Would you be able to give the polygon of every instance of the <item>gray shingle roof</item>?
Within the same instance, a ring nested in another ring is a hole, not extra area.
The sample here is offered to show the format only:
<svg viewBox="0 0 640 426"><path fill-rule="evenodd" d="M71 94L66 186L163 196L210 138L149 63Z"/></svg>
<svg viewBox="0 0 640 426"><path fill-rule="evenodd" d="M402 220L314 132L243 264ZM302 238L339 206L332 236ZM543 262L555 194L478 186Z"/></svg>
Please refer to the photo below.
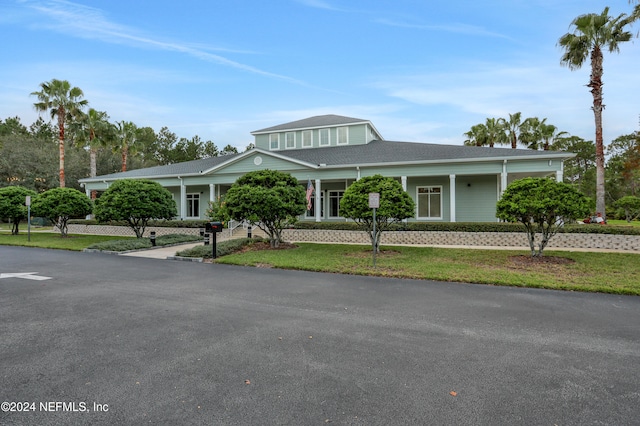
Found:
<svg viewBox="0 0 640 426"><path fill-rule="evenodd" d="M210 169L241 154L228 155L184 162L167 165L159 166L128 171L99 176L92 178L81 179L80 182L91 181L111 180L115 178L119 179L134 178L147 178L145 177L156 178L162 176L175 176L193 174L197 174L204 170Z"/></svg>
<svg viewBox="0 0 640 426"><path fill-rule="evenodd" d="M278 154L316 165L323 164L330 166L369 164L433 161L477 160L503 158L529 157L533 158L544 157L571 158L572 154L555 151L537 151L525 149L497 148L419 143L376 140L364 145L357 145L277 151Z"/></svg>
<svg viewBox="0 0 640 426"><path fill-rule="evenodd" d="M289 130L325 127L330 126L343 125L357 123L366 123L370 121L361 119L336 115L321 115L291 122L254 131L251 134Z"/></svg>
<svg viewBox="0 0 640 426"><path fill-rule="evenodd" d="M315 166L338 167L342 166L403 163L473 161L522 158L551 158L564 159L571 158L574 154L557 151L536 151L527 149L495 148L470 146L447 145L379 140L375 140L367 144L357 145L289 150L272 151L276 156L286 157ZM198 174L202 171L209 170L227 161L248 153L243 153L191 161L169 165L141 169L89 178L80 180L84 182L130 178L156 178L164 176L184 176Z"/></svg>

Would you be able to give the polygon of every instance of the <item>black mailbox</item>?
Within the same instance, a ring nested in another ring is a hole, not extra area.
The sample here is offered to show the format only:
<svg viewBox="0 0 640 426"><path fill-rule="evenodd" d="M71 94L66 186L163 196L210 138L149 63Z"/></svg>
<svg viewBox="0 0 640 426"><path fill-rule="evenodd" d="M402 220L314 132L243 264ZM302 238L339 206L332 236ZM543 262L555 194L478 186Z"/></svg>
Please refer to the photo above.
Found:
<svg viewBox="0 0 640 426"><path fill-rule="evenodd" d="M218 233L222 232L223 228L223 224L220 222L207 222L205 225L205 231L211 233Z"/></svg>

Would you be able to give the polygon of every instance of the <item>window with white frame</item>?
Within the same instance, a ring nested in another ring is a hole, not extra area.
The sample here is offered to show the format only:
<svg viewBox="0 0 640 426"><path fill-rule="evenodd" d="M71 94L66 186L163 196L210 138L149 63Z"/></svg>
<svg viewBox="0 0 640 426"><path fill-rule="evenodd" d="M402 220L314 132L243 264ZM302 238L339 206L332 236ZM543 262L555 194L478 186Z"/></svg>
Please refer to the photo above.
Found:
<svg viewBox="0 0 640 426"><path fill-rule="evenodd" d="M336 218L340 217L340 202L344 194L343 190L338 191L328 191L329 201L329 218Z"/></svg>
<svg viewBox="0 0 640 426"><path fill-rule="evenodd" d="M315 194L314 194L311 199L311 209L306 211L305 217L310 218L314 218L315 216L315 202L316 204ZM324 191L320 191L320 208L321 206L320 217L323 218L324 216Z"/></svg>
<svg viewBox="0 0 640 426"><path fill-rule="evenodd" d="M192 193L190 194L186 194L187 212L186 217L193 218L199 218L199 209L200 193Z"/></svg>
<svg viewBox="0 0 640 426"><path fill-rule="evenodd" d="M337 131L337 145L342 145L347 144L349 143L348 138L348 127L340 127L336 129Z"/></svg>
<svg viewBox="0 0 640 426"><path fill-rule="evenodd" d="M329 129L319 129L319 145L322 146L326 146L330 145L330 133Z"/></svg>
<svg viewBox="0 0 640 426"><path fill-rule="evenodd" d="M313 146L313 132L310 130L306 130L302 132L302 147L305 148L309 148Z"/></svg>
<svg viewBox="0 0 640 426"><path fill-rule="evenodd" d="M295 149L296 147L296 137L295 132L289 132L285 133L285 148L288 149Z"/></svg>
<svg viewBox="0 0 640 426"><path fill-rule="evenodd" d="M423 187L417 187L417 219L442 219L442 186L425 186Z"/></svg>
<svg viewBox="0 0 640 426"><path fill-rule="evenodd" d="M270 134L269 136L270 150L276 150L280 149L279 134Z"/></svg>

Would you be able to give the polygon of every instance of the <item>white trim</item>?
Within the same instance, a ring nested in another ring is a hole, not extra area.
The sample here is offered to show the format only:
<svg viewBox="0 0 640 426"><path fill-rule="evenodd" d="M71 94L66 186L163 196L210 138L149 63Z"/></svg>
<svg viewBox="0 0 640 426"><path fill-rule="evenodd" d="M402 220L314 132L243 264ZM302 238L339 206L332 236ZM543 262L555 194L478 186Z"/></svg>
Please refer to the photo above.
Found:
<svg viewBox="0 0 640 426"><path fill-rule="evenodd" d="M316 179L315 182L315 221L320 222L322 218L322 201L327 198L322 196L321 183L321 179Z"/></svg>
<svg viewBox="0 0 640 426"><path fill-rule="evenodd" d="M500 191L499 198L501 198L502 194L505 190L508 183L507 161L506 159L505 159L502 166L502 171L500 175Z"/></svg>
<svg viewBox="0 0 640 426"><path fill-rule="evenodd" d="M232 164L242 160L248 156L260 154L283 160L291 163L301 165L305 167L316 169L319 168L319 165L306 162L289 157L285 154L281 154L277 152L266 151L262 149L258 148L253 149L245 152L229 160L219 164L209 169L200 172L198 175L207 174L218 170L228 166Z"/></svg>
<svg viewBox="0 0 640 426"><path fill-rule="evenodd" d="M181 219L185 219L186 215L186 186L184 185L183 178L182 179L179 175L178 178L180 181L180 217Z"/></svg>
<svg viewBox="0 0 640 426"><path fill-rule="evenodd" d="M456 222L456 186L455 188L456 182L456 174L449 174L450 186L450 222Z"/></svg>
<svg viewBox="0 0 640 426"><path fill-rule="evenodd" d="M464 158L466 159L457 158L430 160L404 161L367 163L356 163L332 165L328 164L323 168L352 168L357 166L364 167L398 166L409 165L433 164L452 163L481 163L494 162L503 160L507 160L503 157L496 157L480 158L476 157L474 158ZM549 156L519 156L515 157L509 157L508 160L536 160L549 159ZM567 160L576 156L575 154L569 155L557 155L550 158Z"/></svg>

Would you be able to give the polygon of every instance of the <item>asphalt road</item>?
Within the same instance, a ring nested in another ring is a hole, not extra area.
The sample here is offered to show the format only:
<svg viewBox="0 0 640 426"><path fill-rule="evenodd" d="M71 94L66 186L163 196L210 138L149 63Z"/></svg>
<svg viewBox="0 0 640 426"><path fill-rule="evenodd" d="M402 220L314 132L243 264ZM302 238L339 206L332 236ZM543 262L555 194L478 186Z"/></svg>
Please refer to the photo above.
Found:
<svg viewBox="0 0 640 426"><path fill-rule="evenodd" d="M640 297L579 293L274 270L37 249L0 247L0 401L4 401L0 419L2 425L119 424L216 425L394 425L417 424L452 425L627 425L640 424Z"/></svg>

